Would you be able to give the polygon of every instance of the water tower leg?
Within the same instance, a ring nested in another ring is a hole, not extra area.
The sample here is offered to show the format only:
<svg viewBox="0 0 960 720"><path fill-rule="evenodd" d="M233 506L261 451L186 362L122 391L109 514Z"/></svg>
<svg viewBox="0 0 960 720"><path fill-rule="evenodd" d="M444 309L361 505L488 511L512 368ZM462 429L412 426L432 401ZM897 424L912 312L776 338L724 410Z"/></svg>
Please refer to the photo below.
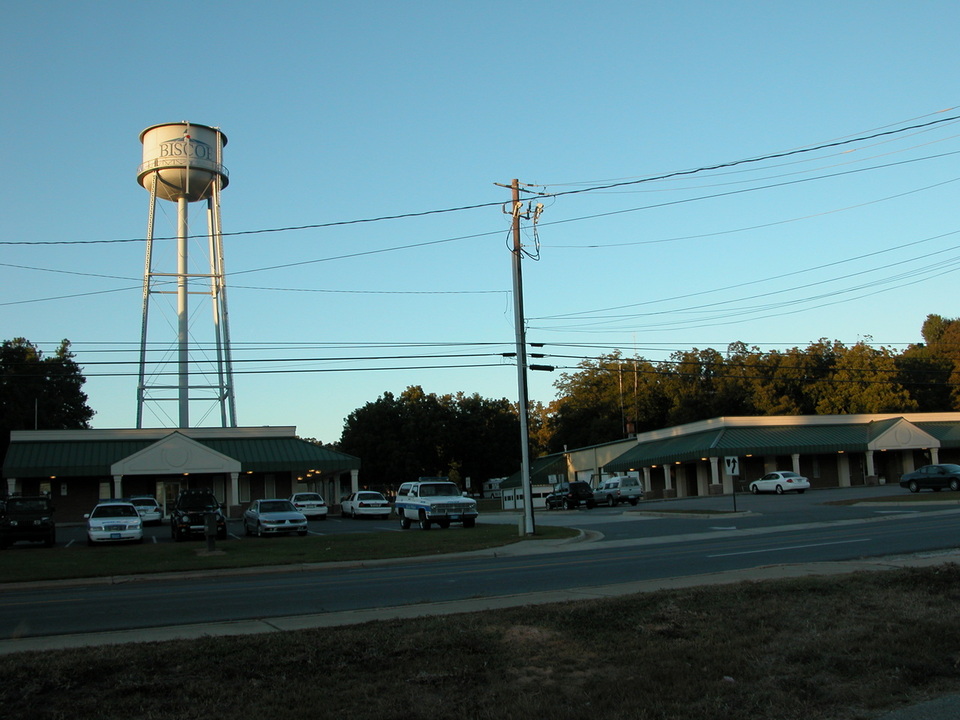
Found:
<svg viewBox="0 0 960 720"><path fill-rule="evenodd" d="M189 428L189 358L188 346L189 328L188 305L188 261L187 248L188 226L188 204L186 196L179 196L178 201L178 249L177 294L178 336L178 368L179 428Z"/></svg>

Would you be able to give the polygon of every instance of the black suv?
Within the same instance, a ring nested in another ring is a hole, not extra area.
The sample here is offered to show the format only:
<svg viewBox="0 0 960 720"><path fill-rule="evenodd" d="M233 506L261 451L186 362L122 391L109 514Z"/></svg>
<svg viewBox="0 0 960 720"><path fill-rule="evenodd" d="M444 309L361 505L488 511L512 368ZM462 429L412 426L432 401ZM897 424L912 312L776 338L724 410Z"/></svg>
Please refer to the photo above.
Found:
<svg viewBox="0 0 960 720"><path fill-rule="evenodd" d="M205 536L206 519L208 515L216 515L216 537L221 540L226 538L226 519L222 511L222 507L211 490L183 490L179 494L174 508L171 513L171 535L176 542L193 536Z"/></svg>
<svg viewBox="0 0 960 720"><path fill-rule="evenodd" d="M547 510L560 508L573 509L583 504L589 509L595 506L594 494L587 482L583 481L568 482L558 484L545 500Z"/></svg>
<svg viewBox="0 0 960 720"><path fill-rule="evenodd" d="M46 495L30 496L14 495L0 501L0 548L5 548L18 541L42 542L46 547L52 547L56 541L56 531L53 516L54 508Z"/></svg>

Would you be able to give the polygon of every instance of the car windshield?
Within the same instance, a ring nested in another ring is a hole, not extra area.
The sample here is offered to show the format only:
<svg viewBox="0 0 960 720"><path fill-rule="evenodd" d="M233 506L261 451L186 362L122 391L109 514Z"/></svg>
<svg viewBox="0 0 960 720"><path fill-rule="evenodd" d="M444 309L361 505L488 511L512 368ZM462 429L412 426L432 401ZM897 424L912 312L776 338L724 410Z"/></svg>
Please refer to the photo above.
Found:
<svg viewBox="0 0 960 720"><path fill-rule="evenodd" d="M152 499L134 499L130 501L134 505L140 507L148 507L152 508L158 505L157 501Z"/></svg>
<svg viewBox="0 0 960 720"><path fill-rule="evenodd" d="M212 495L186 495L181 498L180 507L186 510L196 510L215 509L220 507Z"/></svg>
<svg viewBox="0 0 960 720"><path fill-rule="evenodd" d="M260 505L260 512L263 513L290 512L295 510L289 501L282 500L284 501L276 501L262 502Z"/></svg>
<svg viewBox="0 0 960 720"><path fill-rule="evenodd" d="M138 516L136 509L130 505L106 505L102 506L97 506L91 514L91 517L101 518L124 517L134 517Z"/></svg>
<svg viewBox="0 0 960 720"><path fill-rule="evenodd" d="M18 513L48 512L49 508L47 501L40 499L32 500L18 499L7 500L6 506L8 511Z"/></svg>
<svg viewBox="0 0 960 720"><path fill-rule="evenodd" d="M296 500L300 501L323 502L323 498L318 494L300 494L296 496Z"/></svg>
<svg viewBox="0 0 960 720"><path fill-rule="evenodd" d="M358 499L363 500L384 500L383 496L379 493L375 492L363 492L358 494Z"/></svg>
<svg viewBox="0 0 960 720"><path fill-rule="evenodd" d="M799 474L793 472L787 471L781 473L782 477L789 478L800 477Z"/></svg>
<svg viewBox="0 0 960 720"><path fill-rule="evenodd" d="M452 483L435 483L435 484L420 485L419 494L421 497L442 496L459 495L459 490L457 486Z"/></svg>

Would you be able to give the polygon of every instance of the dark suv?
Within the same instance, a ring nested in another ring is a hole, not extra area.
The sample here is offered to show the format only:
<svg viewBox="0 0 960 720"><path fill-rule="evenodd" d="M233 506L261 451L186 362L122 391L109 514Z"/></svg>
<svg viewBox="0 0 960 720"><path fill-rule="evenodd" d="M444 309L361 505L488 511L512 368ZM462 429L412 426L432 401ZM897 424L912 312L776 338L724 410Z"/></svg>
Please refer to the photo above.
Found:
<svg viewBox="0 0 960 720"><path fill-rule="evenodd" d="M53 516L54 508L46 495L30 496L14 495L0 501L0 548L5 548L18 541L41 542L47 547L52 547L56 541L56 531Z"/></svg>
<svg viewBox="0 0 960 720"><path fill-rule="evenodd" d="M574 509L584 504L588 509L595 506L594 494L587 482L583 481L568 482L558 484L545 500L547 510L561 508Z"/></svg>
<svg viewBox="0 0 960 720"><path fill-rule="evenodd" d="M170 515L171 519L171 536L177 542L192 536L205 536L206 517L213 514L216 519L216 538L221 539L226 539L226 519L222 511L222 507L211 490L183 490L179 494L175 505Z"/></svg>

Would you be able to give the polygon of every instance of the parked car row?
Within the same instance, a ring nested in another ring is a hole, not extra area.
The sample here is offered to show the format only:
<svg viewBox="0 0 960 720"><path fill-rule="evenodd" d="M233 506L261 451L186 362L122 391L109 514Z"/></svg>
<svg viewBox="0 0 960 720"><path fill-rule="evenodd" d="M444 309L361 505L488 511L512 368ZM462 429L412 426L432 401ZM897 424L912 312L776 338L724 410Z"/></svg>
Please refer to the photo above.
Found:
<svg viewBox="0 0 960 720"><path fill-rule="evenodd" d="M594 490L586 481L563 482L555 486L554 490L544 499L548 510L563 508L572 509L584 506L590 509L602 503L614 507L621 503L627 502L635 507L644 497L643 485L639 478L631 476L619 476L602 480Z"/></svg>

